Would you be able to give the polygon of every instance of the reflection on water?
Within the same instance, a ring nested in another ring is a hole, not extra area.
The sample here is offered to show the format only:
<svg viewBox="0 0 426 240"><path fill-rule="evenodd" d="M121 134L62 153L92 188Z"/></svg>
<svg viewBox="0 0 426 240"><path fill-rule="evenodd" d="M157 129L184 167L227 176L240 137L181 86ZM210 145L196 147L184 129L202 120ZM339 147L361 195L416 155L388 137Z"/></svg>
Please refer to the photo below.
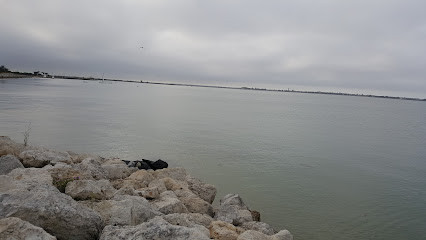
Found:
<svg viewBox="0 0 426 240"><path fill-rule="evenodd" d="M231 90L149 85L132 83L104 84L71 80L21 79L2 81L0 89L0 118L1 134L22 142L25 125L31 122L30 143L58 149L80 152L92 152L107 156L117 156L127 159L167 159L172 166L183 166L193 174L218 187L218 198L230 192L239 193L251 208L258 210L262 213L262 220L278 228L287 228L299 239L422 239L426 232L424 228L426 221L426 164L424 160L426 155L426 103L418 102L365 98Z"/></svg>

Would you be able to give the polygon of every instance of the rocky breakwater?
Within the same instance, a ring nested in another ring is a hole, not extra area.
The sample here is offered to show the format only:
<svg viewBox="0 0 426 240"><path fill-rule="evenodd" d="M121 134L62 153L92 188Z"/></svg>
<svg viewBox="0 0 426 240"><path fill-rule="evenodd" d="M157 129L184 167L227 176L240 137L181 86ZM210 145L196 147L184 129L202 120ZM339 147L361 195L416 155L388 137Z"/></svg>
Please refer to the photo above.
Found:
<svg viewBox="0 0 426 240"><path fill-rule="evenodd" d="M289 240L294 237L286 230L277 231L267 224L260 221L259 213L250 209L237 194L228 194L220 200L219 207L212 206L216 193L215 187L191 176L182 168L167 168L156 170L139 169L135 166L129 167L129 163L117 158L107 159L86 154L78 154L70 152L59 152L37 147L26 147L5 137L0 137L0 239L100 239L104 240L121 239L249 239Z"/></svg>

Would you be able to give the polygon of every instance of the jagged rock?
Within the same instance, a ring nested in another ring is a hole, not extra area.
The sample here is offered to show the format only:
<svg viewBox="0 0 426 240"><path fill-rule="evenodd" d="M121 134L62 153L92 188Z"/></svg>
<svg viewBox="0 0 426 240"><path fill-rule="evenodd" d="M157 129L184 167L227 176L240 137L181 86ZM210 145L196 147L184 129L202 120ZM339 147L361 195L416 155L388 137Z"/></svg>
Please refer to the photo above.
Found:
<svg viewBox="0 0 426 240"><path fill-rule="evenodd" d="M160 194L160 193L157 187L146 187L148 188L144 188L136 190L133 192L137 195L145 198L149 200L151 200L159 198Z"/></svg>
<svg viewBox="0 0 426 240"><path fill-rule="evenodd" d="M124 161L118 158L111 158L109 159L105 159L103 163L101 164L104 165L113 165L117 164L118 165L127 166Z"/></svg>
<svg viewBox="0 0 426 240"><path fill-rule="evenodd" d="M211 204L212 204L215 198L217 190L216 189L213 185L204 183L200 180L196 178L191 177L187 177L187 181L189 189L205 201Z"/></svg>
<svg viewBox="0 0 426 240"><path fill-rule="evenodd" d="M253 221L252 215L248 208L238 194L229 194L225 196L220 200L220 205L215 215L215 219L230 223L236 226L243 224L245 222L249 222Z"/></svg>
<svg viewBox="0 0 426 240"><path fill-rule="evenodd" d="M111 180L119 179L123 179L128 177L138 169L134 168L130 168L125 165L111 164L105 164L103 165L102 166L104 170L105 170L107 174L106 177Z"/></svg>
<svg viewBox="0 0 426 240"><path fill-rule="evenodd" d="M112 187L111 183L107 180L78 180L72 181L67 184L65 189L65 193L70 196L76 200L102 200L111 198L115 194L116 189Z"/></svg>
<svg viewBox="0 0 426 240"><path fill-rule="evenodd" d="M86 175L88 175L92 177L92 178L96 180L105 179L108 177L108 172L103 168L100 160L99 159L91 158L86 158L79 164L74 165L73 168L78 170L82 172Z"/></svg>
<svg viewBox="0 0 426 240"><path fill-rule="evenodd" d="M210 216L214 216L214 211L212 205L200 198L196 195L190 191L186 189L181 189L183 190L175 190L175 193L181 202L185 205L189 212L196 213L206 214Z"/></svg>
<svg viewBox="0 0 426 240"><path fill-rule="evenodd" d="M276 234L271 236L269 236L263 233L253 230L249 230L244 232L236 239L239 240L293 240L293 238L291 234L286 230L283 230Z"/></svg>
<svg viewBox="0 0 426 240"><path fill-rule="evenodd" d="M9 154L10 155L7 155L0 157L0 175L4 175L9 173L11 171L16 168L24 168L24 167L20 161L19 160L19 159L14 156Z"/></svg>
<svg viewBox="0 0 426 240"><path fill-rule="evenodd" d="M165 185L164 181L158 179L154 179L156 180L151 181L148 186L149 187L156 187L158 190L160 194L166 191L167 191L167 189Z"/></svg>
<svg viewBox="0 0 426 240"><path fill-rule="evenodd" d="M75 153L71 151L67 151L68 154L70 154L72 162L72 163L77 164L81 163L84 160L88 158L90 158L100 162L102 162L102 158L99 156L94 155L85 153L81 154Z"/></svg>
<svg viewBox="0 0 426 240"><path fill-rule="evenodd" d="M291 233L287 230L282 230L277 233L278 234L273 235L271 240L293 240L293 237Z"/></svg>
<svg viewBox="0 0 426 240"><path fill-rule="evenodd" d="M186 227L173 225L169 223L165 220L160 217L155 217L155 218L145 223L135 226L127 226L123 227L113 226L109 225L105 227L102 233L100 240L127 240L146 239L167 240L171 239L178 240L209 240L208 230L204 227L199 225L192 227Z"/></svg>
<svg viewBox="0 0 426 240"><path fill-rule="evenodd" d="M233 225L229 223L221 221L212 221L209 227L210 235L211 238L219 240L236 240L241 233L245 231L244 230Z"/></svg>
<svg viewBox="0 0 426 240"><path fill-rule="evenodd" d="M201 225L207 228L211 225L210 224L213 220L214 219L209 216L204 214L196 213L175 213L171 214L165 215L162 217L168 222L174 225L184 226L187 227L191 227L195 225L193 224Z"/></svg>
<svg viewBox="0 0 426 240"><path fill-rule="evenodd" d="M18 168L13 170L8 174L12 179L15 183L22 185L31 186L35 186L43 184L52 185L53 180L50 174L47 169L35 168Z"/></svg>
<svg viewBox="0 0 426 240"><path fill-rule="evenodd" d="M113 187L117 189L126 188L138 189L147 187L146 183L143 183L145 182L129 179L115 179L117 180L112 180L111 183L113 186Z"/></svg>
<svg viewBox="0 0 426 240"><path fill-rule="evenodd" d="M167 178L163 178L159 180L162 181L167 190L175 191L178 190L188 189L188 184L185 182L177 180L175 180L169 177L165 177Z"/></svg>
<svg viewBox="0 0 426 240"><path fill-rule="evenodd" d="M19 158L22 159L22 162L25 167L33 167L40 168L44 166L49 164L54 165L59 162L63 162L68 164L72 162L71 160L71 156L66 152L58 152L49 150L47 149L40 148L36 149L26 150L19 154Z"/></svg>
<svg viewBox="0 0 426 240"><path fill-rule="evenodd" d="M6 136L0 136L0 156L9 155L13 155L17 157L25 148L24 144L20 144L13 141L8 137Z"/></svg>
<svg viewBox="0 0 426 240"><path fill-rule="evenodd" d="M268 235L272 235L276 233L274 229L269 225L265 223L256 221L251 221L253 222L245 222L240 226L243 228L247 230L253 230L264 233L264 234Z"/></svg>
<svg viewBox="0 0 426 240"><path fill-rule="evenodd" d="M174 192L170 191L166 191L162 193L161 193L159 198L152 202L153 205L161 212L165 214L180 213L188 213L188 211L184 204L179 200Z"/></svg>
<svg viewBox="0 0 426 240"><path fill-rule="evenodd" d="M149 185L150 182L154 180L154 178L151 172L151 171L142 170L138 170L138 171L132 173L127 179L128 180L134 180L138 182L143 184L145 187Z"/></svg>
<svg viewBox="0 0 426 240"><path fill-rule="evenodd" d="M185 181L188 175L185 169L183 168L165 168L167 169L163 169L152 172L152 175L157 179L167 178L168 177L174 179L174 180Z"/></svg>
<svg viewBox="0 0 426 240"><path fill-rule="evenodd" d="M7 175L0 175L0 192L7 192L7 191L20 188L25 189L29 189L35 186L42 185L52 185L52 179L49 173L45 169L33 168L18 168L13 170Z"/></svg>
<svg viewBox="0 0 426 240"><path fill-rule="evenodd" d="M231 205L238 206L239 208L248 210L248 208L245 204L241 198L238 194L226 194L220 201L220 205L223 206Z"/></svg>
<svg viewBox="0 0 426 240"><path fill-rule="evenodd" d="M114 197L116 195L128 195L133 196L137 195L134 188L130 186L126 186L122 187L114 193Z"/></svg>
<svg viewBox="0 0 426 240"><path fill-rule="evenodd" d="M43 185L33 186L26 188L19 187L15 189L11 189L5 192L0 192L0 218L9 217L17 217L32 224L42 228L52 235L60 239L97 239L102 228L102 222L100 216L92 210L79 204L70 197L61 193L53 185L41 184Z"/></svg>
<svg viewBox="0 0 426 240"><path fill-rule="evenodd" d="M21 220L20 218L12 217L7 217L9 218L0 219L0 239L9 240L27 239L38 240L56 240L56 237L49 234L41 228L33 225L26 221Z"/></svg>
<svg viewBox="0 0 426 240"><path fill-rule="evenodd" d="M70 165L63 165L58 163L54 166L49 165L43 168L47 170L50 174L53 179L53 185L58 188L61 192L65 193L65 189L68 183L75 180L93 180L93 178L91 174L86 171L84 172L78 169L74 168Z"/></svg>
<svg viewBox="0 0 426 240"><path fill-rule="evenodd" d="M114 198L110 200L106 200L98 202L86 201L81 203L96 211L100 214L105 225L136 225L149 220L156 216L164 215L162 213L154 209L146 199L136 196L129 196L124 195L120 196L114 196Z"/></svg>

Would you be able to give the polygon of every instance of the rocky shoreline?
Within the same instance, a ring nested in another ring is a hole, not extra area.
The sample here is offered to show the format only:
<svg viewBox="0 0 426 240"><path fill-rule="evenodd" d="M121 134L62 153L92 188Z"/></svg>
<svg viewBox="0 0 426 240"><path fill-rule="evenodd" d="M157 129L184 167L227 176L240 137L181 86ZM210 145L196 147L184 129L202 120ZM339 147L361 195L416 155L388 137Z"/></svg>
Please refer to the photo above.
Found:
<svg viewBox="0 0 426 240"><path fill-rule="evenodd" d="M212 205L216 195L215 187L189 175L184 168L169 168L163 163L163 169L139 169L143 166L116 158L108 159L88 154L78 154L71 152L60 152L33 146L25 146L3 136L0 140L0 239L99 239L103 240L122 239L185 239L262 240L289 240L294 239L288 230L277 231L267 224L260 221L260 213L249 208L238 194L228 194L221 199L218 207Z"/></svg>

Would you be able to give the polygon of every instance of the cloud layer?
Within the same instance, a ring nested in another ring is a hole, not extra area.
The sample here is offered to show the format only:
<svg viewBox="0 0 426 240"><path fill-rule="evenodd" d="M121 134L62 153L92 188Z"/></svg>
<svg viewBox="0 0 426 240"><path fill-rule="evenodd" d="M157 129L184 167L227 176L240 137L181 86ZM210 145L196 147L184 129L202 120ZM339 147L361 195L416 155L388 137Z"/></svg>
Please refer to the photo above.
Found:
<svg viewBox="0 0 426 240"><path fill-rule="evenodd" d="M99 1L17 0L0 0L2 11L0 15L0 64L16 70L29 71L40 70L58 74L83 75L99 77L104 73L108 77L155 81L254 86L274 86L279 87L298 86L310 89L356 89L360 92L402 92L406 95L426 98L426 17L424 13L426 2L419 0L383 0L363 1L347 0L253 1L249 0L205 1L186 0L176 1L105 0Z"/></svg>

